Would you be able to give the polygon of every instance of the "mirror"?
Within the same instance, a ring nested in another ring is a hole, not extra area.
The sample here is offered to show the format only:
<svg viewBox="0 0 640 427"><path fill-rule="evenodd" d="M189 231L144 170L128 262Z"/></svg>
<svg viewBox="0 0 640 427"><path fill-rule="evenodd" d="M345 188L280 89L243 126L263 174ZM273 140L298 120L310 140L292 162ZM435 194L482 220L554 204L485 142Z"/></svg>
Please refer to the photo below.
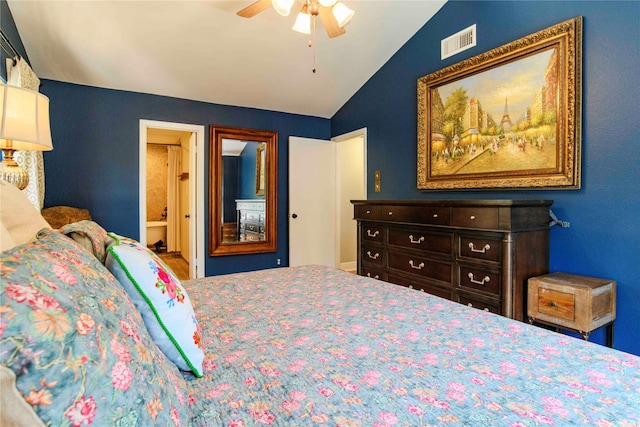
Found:
<svg viewBox="0 0 640 427"><path fill-rule="evenodd" d="M214 256L271 252L275 252L277 247L276 218L277 188L277 132L269 131L211 125L210 130L210 165L209 255Z"/></svg>

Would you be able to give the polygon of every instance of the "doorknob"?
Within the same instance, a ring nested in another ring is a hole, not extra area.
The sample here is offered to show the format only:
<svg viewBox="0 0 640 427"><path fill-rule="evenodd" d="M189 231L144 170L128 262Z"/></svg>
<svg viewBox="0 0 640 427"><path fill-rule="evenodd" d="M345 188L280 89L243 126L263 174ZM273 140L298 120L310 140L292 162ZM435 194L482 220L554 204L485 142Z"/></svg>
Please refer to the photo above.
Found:
<svg viewBox="0 0 640 427"><path fill-rule="evenodd" d="M296 219L297 217L297 213L296 215L295 213L291 215L293 219Z"/></svg>

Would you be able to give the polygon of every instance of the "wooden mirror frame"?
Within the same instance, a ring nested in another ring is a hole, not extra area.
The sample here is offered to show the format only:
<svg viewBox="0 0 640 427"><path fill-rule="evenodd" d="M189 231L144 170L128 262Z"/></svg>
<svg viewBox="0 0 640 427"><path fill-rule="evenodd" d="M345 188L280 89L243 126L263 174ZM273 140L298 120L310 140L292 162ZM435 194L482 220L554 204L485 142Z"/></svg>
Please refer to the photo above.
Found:
<svg viewBox="0 0 640 427"><path fill-rule="evenodd" d="M210 179L209 186L210 190L209 205L209 256L216 256L276 252L277 246L277 132L261 130L211 125L210 130L209 170ZM232 139L253 142L265 142L265 204L265 240L259 241L249 241L227 242L223 241L222 230L222 147L223 139Z"/></svg>

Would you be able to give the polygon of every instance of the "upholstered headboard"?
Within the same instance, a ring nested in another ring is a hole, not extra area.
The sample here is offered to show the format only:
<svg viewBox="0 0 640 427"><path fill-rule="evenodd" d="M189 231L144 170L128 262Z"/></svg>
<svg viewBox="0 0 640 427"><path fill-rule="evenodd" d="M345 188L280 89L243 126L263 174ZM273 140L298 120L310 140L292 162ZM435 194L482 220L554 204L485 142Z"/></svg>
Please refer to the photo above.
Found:
<svg viewBox="0 0 640 427"><path fill-rule="evenodd" d="M85 209L67 206L54 206L42 210L41 213L45 220L49 223L52 228L57 229L65 225L77 222L83 220L93 220L88 210Z"/></svg>

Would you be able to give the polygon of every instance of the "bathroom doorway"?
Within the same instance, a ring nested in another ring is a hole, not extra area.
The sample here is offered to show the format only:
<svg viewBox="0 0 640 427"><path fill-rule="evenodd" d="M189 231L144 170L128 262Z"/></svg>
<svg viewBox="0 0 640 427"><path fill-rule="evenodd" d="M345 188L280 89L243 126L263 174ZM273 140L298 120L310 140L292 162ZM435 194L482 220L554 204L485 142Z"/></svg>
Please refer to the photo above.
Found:
<svg viewBox="0 0 640 427"><path fill-rule="evenodd" d="M140 120L140 241L160 256L172 269L180 279L204 277L204 239L197 236L204 236L204 180L203 165L204 127L185 124Z"/></svg>

